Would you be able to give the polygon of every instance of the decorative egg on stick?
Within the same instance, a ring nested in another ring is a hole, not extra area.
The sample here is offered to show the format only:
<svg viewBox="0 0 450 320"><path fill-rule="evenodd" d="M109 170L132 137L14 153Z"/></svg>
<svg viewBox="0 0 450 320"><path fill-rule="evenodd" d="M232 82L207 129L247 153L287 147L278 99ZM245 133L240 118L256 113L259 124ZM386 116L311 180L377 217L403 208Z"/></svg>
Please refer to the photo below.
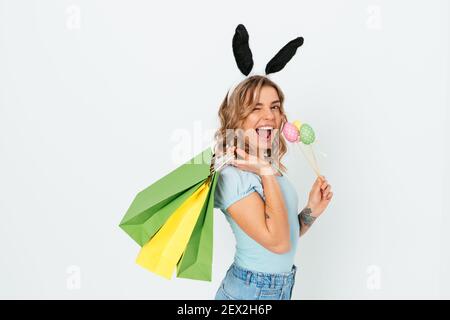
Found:
<svg viewBox="0 0 450 320"><path fill-rule="evenodd" d="M321 176L318 164L313 150L312 145L315 140L315 135L314 131L310 125L305 123L302 124L300 121L296 120L293 123L286 122L283 127L282 132L285 138L290 142L297 146L301 151L304 155L315 172L319 177Z"/></svg>
<svg viewBox="0 0 450 320"><path fill-rule="evenodd" d="M294 124L287 122L286 122L283 127L282 132L285 137L288 141L293 143L298 141L299 137L299 130Z"/></svg>

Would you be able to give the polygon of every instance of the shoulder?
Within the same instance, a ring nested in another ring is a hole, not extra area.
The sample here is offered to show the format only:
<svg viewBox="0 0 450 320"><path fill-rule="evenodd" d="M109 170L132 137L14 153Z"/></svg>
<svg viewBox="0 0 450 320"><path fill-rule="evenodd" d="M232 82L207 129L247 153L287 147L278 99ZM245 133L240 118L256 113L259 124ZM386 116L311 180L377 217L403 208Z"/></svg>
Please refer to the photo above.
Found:
<svg viewBox="0 0 450 320"><path fill-rule="evenodd" d="M253 173L239 169L233 166L228 166L220 171L215 192L215 206L224 210L228 208L231 204L256 191L264 198L261 182L261 178L257 175Z"/></svg>
<svg viewBox="0 0 450 320"><path fill-rule="evenodd" d="M257 175L251 172L239 169L234 166L230 165L228 165L220 171L219 179L222 178L222 180L238 180L242 182L253 180L259 180L260 182L260 177Z"/></svg>
<svg viewBox="0 0 450 320"><path fill-rule="evenodd" d="M221 170L218 179L218 187L226 188L227 187L244 187L251 186L257 184L261 184L261 178L257 175L251 172L245 171L237 168L233 166L228 166Z"/></svg>

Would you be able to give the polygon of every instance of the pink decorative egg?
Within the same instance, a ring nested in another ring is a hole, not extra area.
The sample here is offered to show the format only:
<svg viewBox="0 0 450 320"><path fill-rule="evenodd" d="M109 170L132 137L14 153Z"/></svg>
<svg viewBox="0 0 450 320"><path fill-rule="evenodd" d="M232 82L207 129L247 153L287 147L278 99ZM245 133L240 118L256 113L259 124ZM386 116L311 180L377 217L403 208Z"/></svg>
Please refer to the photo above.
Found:
<svg viewBox="0 0 450 320"><path fill-rule="evenodd" d="M297 142L298 140L299 135L299 131L295 125L291 123L287 122L286 122L283 127L283 129L282 131L286 139L290 142Z"/></svg>

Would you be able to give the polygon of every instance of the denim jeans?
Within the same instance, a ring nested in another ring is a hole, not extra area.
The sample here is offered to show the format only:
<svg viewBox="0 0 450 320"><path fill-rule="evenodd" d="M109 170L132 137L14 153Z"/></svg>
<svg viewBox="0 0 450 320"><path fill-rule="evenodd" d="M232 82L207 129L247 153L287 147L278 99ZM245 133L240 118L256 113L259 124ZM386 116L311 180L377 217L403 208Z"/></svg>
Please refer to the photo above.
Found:
<svg viewBox="0 0 450 320"><path fill-rule="evenodd" d="M258 272L244 269L233 263L228 270L216 294L215 299L218 300L290 300L295 280L295 276L297 268L294 264L290 273L274 273L276 274Z"/></svg>

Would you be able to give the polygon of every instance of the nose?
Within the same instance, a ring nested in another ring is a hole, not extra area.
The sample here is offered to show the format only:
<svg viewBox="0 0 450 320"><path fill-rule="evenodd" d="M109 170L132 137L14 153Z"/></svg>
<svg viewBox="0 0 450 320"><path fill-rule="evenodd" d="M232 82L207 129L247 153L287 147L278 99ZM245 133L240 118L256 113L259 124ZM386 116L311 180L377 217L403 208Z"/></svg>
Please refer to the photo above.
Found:
<svg viewBox="0 0 450 320"><path fill-rule="evenodd" d="M266 120L274 120L275 118L274 113L271 108L266 108L264 109L265 111L263 115L263 118Z"/></svg>

